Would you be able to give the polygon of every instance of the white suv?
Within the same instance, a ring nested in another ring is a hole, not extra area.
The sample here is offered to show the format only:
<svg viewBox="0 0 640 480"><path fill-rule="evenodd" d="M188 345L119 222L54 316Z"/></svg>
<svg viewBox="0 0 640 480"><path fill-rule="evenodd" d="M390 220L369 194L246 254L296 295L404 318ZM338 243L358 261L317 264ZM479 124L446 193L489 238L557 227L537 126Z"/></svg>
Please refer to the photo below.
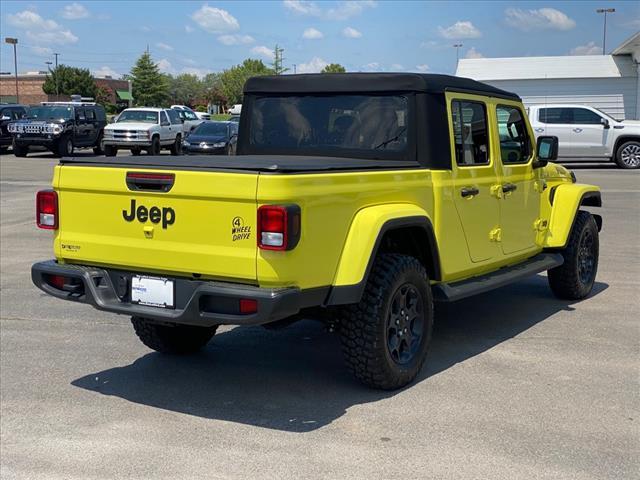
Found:
<svg viewBox="0 0 640 480"><path fill-rule="evenodd" d="M179 155L181 151L181 144L183 136L183 122L176 110L144 107L126 109L117 116L115 123L105 126L103 141L105 156L115 156L118 149L129 149L133 155L138 155L145 149L149 155L158 155L163 147L170 150L172 155Z"/></svg>
<svg viewBox="0 0 640 480"><path fill-rule="evenodd" d="M589 106L565 104L530 105L528 109L531 124L536 136L557 136L559 140L558 157L572 159L587 159L614 160L621 168L632 169L640 168L640 121L629 120L619 121L599 110Z"/></svg>

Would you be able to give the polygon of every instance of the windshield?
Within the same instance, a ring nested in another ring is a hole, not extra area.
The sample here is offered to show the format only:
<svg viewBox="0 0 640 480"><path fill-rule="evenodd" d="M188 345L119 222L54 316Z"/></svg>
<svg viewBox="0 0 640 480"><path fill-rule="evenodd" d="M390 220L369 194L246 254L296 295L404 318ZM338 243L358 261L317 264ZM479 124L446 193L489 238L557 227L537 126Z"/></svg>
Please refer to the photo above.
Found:
<svg viewBox="0 0 640 480"><path fill-rule="evenodd" d="M28 112L28 118L42 120L58 119L62 119L67 120L73 118L73 108L65 106L37 106L35 107L31 107Z"/></svg>
<svg viewBox="0 0 640 480"><path fill-rule="evenodd" d="M329 155L338 153L342 150L367 151L377 158L389 157L388 152L401 152L407 149L408 127L408 97L396 95L354 95L306 96L257 97L251 109L249 140L252 145L268 149L289 150L303 149L307 154Z"/></svg>
<svg viewBox="0 0 640 480"><path fill-rule="evenodd" d="M228 128L227 124L210 122L206 122L201 124L193 130L192 134L197 135L223 136L226 136L228 132Z"/></svg>
<svg viewBox="0 0 640 480"><path fill-rule="evenodd" d="M198 117L192 111L186 110L178 110L180 117L186 120L198 120Z"/></svg>
<svg viewBox="0 0 640 480"><path fill-rule="evenodd" d="M132 110L128 111L124 110L117 118L116 123L129 122L138 122L155 124L159 123L158 120L158 112L153 111L137 110Z"/></svg>

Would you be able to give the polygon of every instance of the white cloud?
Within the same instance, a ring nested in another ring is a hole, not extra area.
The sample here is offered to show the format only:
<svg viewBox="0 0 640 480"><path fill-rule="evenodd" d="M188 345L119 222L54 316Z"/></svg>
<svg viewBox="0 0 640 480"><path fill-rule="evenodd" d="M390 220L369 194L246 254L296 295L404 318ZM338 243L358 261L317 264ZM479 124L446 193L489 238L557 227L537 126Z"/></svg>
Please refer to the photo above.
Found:
<svg viewBox="0 0 640 480"><path fill-rule="evenodd" d="M156 42L156 47L166 51L173 51L174 49L172 46L162 42L158 42L157 44Z"/></svg>
<svg viewBox="0 0 640 480"><path fill-rule="evenodd" d="M26 10L13 14L9 14L7 17L9 24L18 28L25 30L26 36L28 40L36 44L68 44L77 42L78 38L70 30L66 29L53 20L45 19L35 12L30 10Z"/></svg>
<svg viewBox="0 0 640 480"><path fill-rule="evenodd" d="M93 70L92 73L95 77L106 77L108 76L114 78L120 78L120 74L111 68L107 66L103 66L97 70Z"/></svg>
<svg viewBox="0 0 640 480"><path fill-rule="evenodd" d="M457 40L471 38L477 38L482 36L481 32L475 27L471 21L458 21L446 28L438 27L439 32L442 37L449 39Z"/></svg>
<svg viewBox="0 0 640 480"><path fill-rule="evenodd" d="M157 64L159 71L165 73L172 73L174 70L172 64L166 59L161 59Z"/></svg>
<svg viewBox="0 0 640 480"><path fill-rule="evenodd" d="M322 39L324 36L322 32L312 27L306 29L303 34L303 38L306 39Z"/></svg>
<svg viewBox="0 0 640 480"><path fill-rule="evenodd" d="M564 31L569 30L575 27L576 22L561 11L551 8L544 8L529 10L510 8L505 11L505 20L507 24L513 27L524 31L539 30L559 30Z"/></svg>
<svg viewBox="0 0 640 480"><path fill-rule="evenodd" d="M483 54L476 50L475 47L471 47L466 53L464 58L471 59L485 58Z"/></svg>
<svg viewBox="0 0 640 480"><path fill-rule="evenodd" d="M421 65L416 65L416 70L421 73L425 73L425 72L429 71L429 66L426 64L419 64Z"/></svg>
<svg viewBox="0 0 640 480"><path fill-rule="evenodd" d="M391 65L391 70L396 71L400 71L404 70L404 69L403 65L395 63Z"/></svg>
<svg viewBox="0 0 640 480"><path fill-rule="evenodd" d="M286 9L293 13L300 15L316 16L320 16L322 12L321 10L314 2L302 0L284 0L283 5Z"/></svg>
<svg viewBox="0 0 640 480"><path fill-rule="evenodd" d="M141 31L147 33L152 31L151 27L144 25L143 25L138 28L141 30Z"/></svg>
<svg viewBox="0 0 640 480"><path fill-rule="evenodd" d="M30 47L30 48L33 53L37 55L46 56L50 55L54 52L53 51L50 47L34 46Z"/></svg>
<svg viewBox="0 0 640 480"><path fill-rule="evenodd" d="M90 16L89 11L82 5L78 3L71 3L73 4L66 5L61 13L62 17L69 20L74 20L86 18Z"/></svg>
<svg viewBox="0 0 640 480"><path fill-rule="evenodd" d="M423 48L436 48L440 46L440 45L437 41L431 40L427 41L421 42L420 47Z"/></svg>
<svg viewBox="0 0 640 480"><path fill-rule="evenodd" d="M319 57L313 57L309 62L300 64L297 67L297 72L302 74L307 73L319 73L322 69L328 65L328 62Z"/></svg>
<svg viewBox="0 0 640 480"><path fill-rule="evenodd" d="M284 8L292 13L302 16L310 16L327 19L328 20L343 21L361 14L367 9L376 7L377 2L373 0L346 0L337 2L337 6L323 10L314 1L300 0L284 0L283 3Z"/></svg>
<svg viewBox="0 0 640 480"><path fill-rule="evenodd" d="M269 59L273 59L274 57L274 51L271 49L265 46L256 46L251 49L251 52L257 55L259 55Z"/></svg>
<svg viewBox="0 0 640 480"><path fill-rule="evenodd" d="M593 41L589 41L586 45L578 46L570 50L570 55L598 55L602 53L602 47L598 46Z"/></svg>
<svg viewBox="0 0 640 480"><path fill-rule="evenodd" d="M192 67L186 67L182 69L180 73L184 74L188 74L195 75L201 79L209 73L211 71L204 69Z"/></svg>
<svg viewBox="0 0 640 480"><path fill-rule="evenodd" d="M254 43L255 39L249 35L231 34L222 35L217 38L219 42L223 44L228 46L235 45L244 45Z"/></svg>
<svg viewBox="0 0 640 480"><path fill-rule="evenodd" d="M238 30L240 27L239 23L235 17L225 10L209 6L206 2L202 7L191 15L191 19L203 29L208 32L216 34L224 33Z"/></svg>
<svg viewBox="0 0 640 480"><path fill-rule="evenodd" d="M344 37L349 38L358 38L362 37L362 33L359 31L351 27L347 27L343 29L342 33Z"/></svg>
<svg viewBox="0 0 640 480"><path fill-rule="evenodd" d="M372 62L365 65L364 68L369 71L379 71L381 70L381 66L380 65L378 62Z"/></svg>
<svg viewBox="0 0 640 480"><path fill-rule="evenodd" d="M185 25L185 32L188 33L192 33L194 32L194 28L190 25Z"/></svg>

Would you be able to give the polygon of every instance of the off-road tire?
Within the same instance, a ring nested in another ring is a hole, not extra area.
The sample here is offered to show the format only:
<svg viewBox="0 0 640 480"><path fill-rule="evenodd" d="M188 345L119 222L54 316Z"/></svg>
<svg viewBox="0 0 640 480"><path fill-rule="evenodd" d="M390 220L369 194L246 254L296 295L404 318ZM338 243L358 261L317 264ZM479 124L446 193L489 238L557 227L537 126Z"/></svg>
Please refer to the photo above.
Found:
<svg viewBox="0 0 640 480"><path fill-rule="evenodd" d="M548 279L550 287L556 297L568 300L578 300L588 296L593 287L597 273L599 250L598 228L594 218L588 211L578 211L566 248L560 251L564 258L563 264L548 271ZM590 269L588 275L585 270L590 265Z"/></svg>
<svg viewBox="0 0 640 480"><path fill-rule="evenodd" d="M13 145L12 149L13 151L13 155L16 157L27 157L28 151L29 153L29 146L23 146L19 145L14 142Z"/></svg>
<svg viewBox="0 0 640 480"><path fill-rule="evenodd" d="M178 134L175 139L174 143L171 145L170 150L171 155L176 156L181 154L182 144L182 138L180 134Z"/></svg>
<svg viewBox="0 0 640 480"><path fill-rule="evenodd" d="M2 146L1 148L0 146L0 154L2 154L2 155L6 154L8 150L7 147Z"/></svg>
<svg viewBox="0 0 640 480"><path fill-rule="evenodd" d="M158 323L146 318L133 316L131 319L135 332L144 345L157 352L169 354L184 354L195 353L205 346L214 335L218 326L210 327L202 327L185 325Z"/></svg>
<svg viewBox="0 0 640 480"><path fill-rule="evenodd" d="M618 147L615 153L615 161L620 168L627 169L636 169L640 168L640 141L635 140L625 142Z"/></svg>
<svg viewBox="0 0 640 480"><path fill-rule="evenodd" d="M115 146L111 145L104 145L104 155L107 157L113 157L117 155L117 149Z"/></svg>
<svg viewBox="0 0 640 480"><path fill-rule="evenodd" d="M64 135L59 141L57 147L57 154L61 157L70 156L68 155L73 155L74 148L73 139L70 135Z"/></svg>
<svg viewBox="0 0 640 480"><path fill-rule="evenodd" d="M150 148L147 151L148 155L159 155L161 147L160 140L158 136L154 136L152 139Z"/></svg>
<svg viewBox="0 0 640 480"><path fill-rule="evenodd" d="M371 271L361 301L357 304L350 305L340 308L336 313L343 351L347 367L359 380L370 387L387 390L398 389L412 382L421 369L426 359L433 323L433 307L432 296L426 271L420 262L414 257L398 254L382 254L377 258ZM398 293L408 285L421 297L422 321L422 332L415 353L407 363L401 365L393 358L388 345L389 333L388 318L392 311L392 302Z"/></svg>
<svg viewBox="0 0 640 480"><path fill-rule="evenodd" d="M93 148L93 151L95 155L102 155L104 154L103 133L100 133L97 139L96 143Z"/></svg>

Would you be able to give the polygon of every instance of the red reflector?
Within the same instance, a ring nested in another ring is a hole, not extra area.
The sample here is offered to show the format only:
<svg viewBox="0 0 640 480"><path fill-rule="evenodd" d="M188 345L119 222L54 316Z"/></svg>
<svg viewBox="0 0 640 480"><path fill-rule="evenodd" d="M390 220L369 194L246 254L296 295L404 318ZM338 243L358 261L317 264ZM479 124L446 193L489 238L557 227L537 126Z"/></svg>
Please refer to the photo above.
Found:
<svg viewBox="0 0 640 480"><path fill-rule="evenodd" d="M58 197L56 191L51 190L38 191L36 197L36 222L38 227L44 229L58 229Z"/></svg>
<svg viewBox="0 0 640 480"><path fill-rule="evenodd" d="M64 288L65 282L65 277L57 275L50 275L48 281L51 285L61 290Z"/></svg>
<svg viewBox="0 0 640 480"><path fill-rule="evenodd" d="M278 206L264 206L259 208L260 222L260 230L263 232L284 233L286 222L286 211L284 207Z"/></svg>
<svg viewBox="0 0 640 480"><path fill-rule="evenodd" d="M240 299L240 313L243 314L249 314L256 313L257 311L257 300L253 299Z"/></svg>

